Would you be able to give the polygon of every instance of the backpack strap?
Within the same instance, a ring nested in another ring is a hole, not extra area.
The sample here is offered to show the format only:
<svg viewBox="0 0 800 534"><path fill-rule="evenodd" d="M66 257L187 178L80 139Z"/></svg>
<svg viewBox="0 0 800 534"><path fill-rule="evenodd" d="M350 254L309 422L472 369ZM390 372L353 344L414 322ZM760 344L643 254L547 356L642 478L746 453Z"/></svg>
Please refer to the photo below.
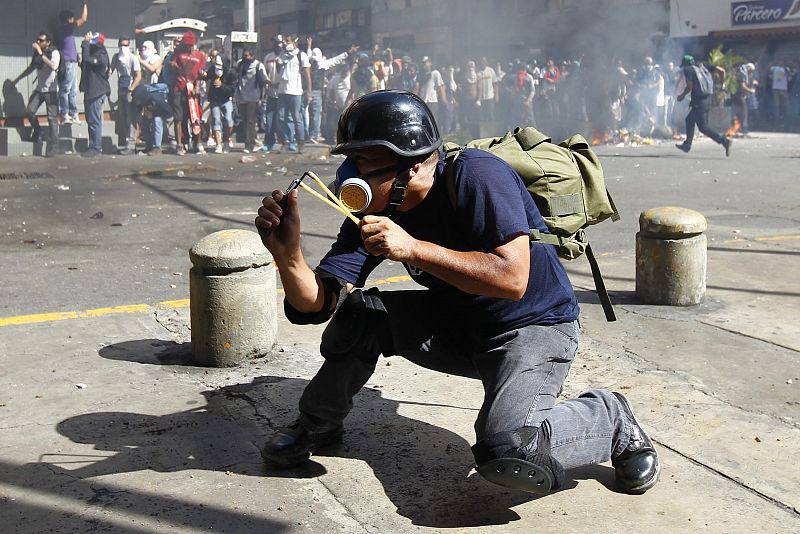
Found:
<svg viewBox="0 0 800 534"><path fill-rule="evenodd" d="M445 151L445 166L443 175L445 180L446 188L449 201L452 208L455 209L457 205L454 174L454 163L464 149L465 147L457 145L447 145L444 147Z"/></svg>
<svg viewBox="0 0 800 534"><path fill-rule="evenodd" d="M591 245L587 242L586 251L586 256L589 261L596 289L607 321L612 322L616 321L616 316L602 277L598 264L592 250Z"/></svg>
<svg viewBox="0 0 800 534"><path fill-rule="evenodd" d="M611 220L614 222L620 221L621 217L613 199L609 191L606 188L606 193L610 204L613 211L613 213L611 216Z"/></svg>

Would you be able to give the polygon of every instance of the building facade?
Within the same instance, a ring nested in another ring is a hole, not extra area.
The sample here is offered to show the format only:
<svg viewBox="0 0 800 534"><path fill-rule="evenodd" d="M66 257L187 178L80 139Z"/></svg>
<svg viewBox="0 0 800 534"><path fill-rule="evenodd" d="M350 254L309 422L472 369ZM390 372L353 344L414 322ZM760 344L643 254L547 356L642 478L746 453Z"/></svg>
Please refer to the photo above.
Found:
<svg viewBox="0 0 800 534"><path fill-rule="evenodd" d="M694 53L701 54L719 44L755 62L768 63L773 60L782 61L800 57L800 0L705 0L701 2L682 0L671 0L670 19L670 38Z"/></svg>
<svg viewBox="0 0 800 534"><path fill-rule="evenodd" d="M497 59L526 58L533 55L577 58L590 54L641 58L645 55L665 55L669 47L669 0L319 0L257 0L255 9L263 52L268 45L270 37L279 34L294 34L313 37L318 46L332 53L356 44L365 50L375 45L415 57L429 55L439 62L456 61L485 55ZM243 6L234 12L234 27L246 27L246 14Z"/></svg>

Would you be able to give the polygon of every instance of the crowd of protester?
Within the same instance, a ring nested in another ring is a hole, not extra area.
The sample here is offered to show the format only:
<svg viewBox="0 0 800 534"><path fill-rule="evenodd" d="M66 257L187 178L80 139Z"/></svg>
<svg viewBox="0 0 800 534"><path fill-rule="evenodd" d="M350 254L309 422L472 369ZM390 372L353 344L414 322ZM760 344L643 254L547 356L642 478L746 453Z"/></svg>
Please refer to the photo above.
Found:
<svg viewBox="0 0 800 534"><path fill-rule="evenodd" d="M271 39L271 50L262 58L257 58L254 50L245 48L234 65L217 50L197 47L197 37L191 30L175 40L162 58L151 40L132 48L129 36L118 37L118 50L109 58L103 33L88 32L78 49L73 35L88 20L86 4L80 17L68 11L61 13L61 31L55 40L44 31L38 35L31 64L12 84L36 70L38 79L27 109L35 139L43 135L35 115L43 103L47 106L48 138L57 138L57 123L79 123L77 92L83 92L85 117L89 127L89 149L85 156L101 154L102 110L115 76L118 99L113 106L119 154L159 154L166 143L175 154L229 152L238 140L243 152L301 152L305 143L320 143L334 138L339 115L348 104L364 94L381 89L403 89L416 93L431 109L444 133L478 138L482 124L489 123L497 134L520 125L532 125L549 132L565 125L585 131L586 124L603 141L621 131L647 136L659 132L665 136L678 136L686 112L675 100L684 88L683 70L671 62L660 65L647 56L638 64L626 64L621 60L530 58L501 62L482 57L462 62L436 62L430 57L396 56L391 49L374 46L369 52L355 47L328 58L310 39L278 35ZM736 89L729 97L737 120L745 131L753 125L790 128L800 120L800 80L797 61L773 62L764 68L751 62L736 67ZM53 155L55 143L50 142L46 155Z"/></svg>

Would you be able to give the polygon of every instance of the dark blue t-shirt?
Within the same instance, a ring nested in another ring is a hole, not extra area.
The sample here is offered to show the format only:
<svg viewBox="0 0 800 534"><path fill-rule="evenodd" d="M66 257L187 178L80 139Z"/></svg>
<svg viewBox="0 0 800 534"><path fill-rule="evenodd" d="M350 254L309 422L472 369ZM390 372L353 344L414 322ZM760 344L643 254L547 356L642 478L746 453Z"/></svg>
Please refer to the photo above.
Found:
<svg viewBox="0 0 800 534"><path fill-rule="evenodd" d="M544 221L519 176L506 162L482 150L466 149L455 161L454 174L456 193L455 210L448 196L443 174L444 160L440 161L433 187L421 204L407 212L396 212L392 219L412 236L457 251L490 251L533 228L546 231ZM580 311L570 282L558 259L554 245L532 244L530 248L530 271L528 288L521 301L468 294L427 273L406 265L406 269L414 280L434 292L442 313L463 326L464 331L485 338L528 325L550 325L576 320ZM372 256L365 250L357 226L347 219L342 226L336 242L316 268L360 287L364 285L370 272L385 258Z"/></svg>

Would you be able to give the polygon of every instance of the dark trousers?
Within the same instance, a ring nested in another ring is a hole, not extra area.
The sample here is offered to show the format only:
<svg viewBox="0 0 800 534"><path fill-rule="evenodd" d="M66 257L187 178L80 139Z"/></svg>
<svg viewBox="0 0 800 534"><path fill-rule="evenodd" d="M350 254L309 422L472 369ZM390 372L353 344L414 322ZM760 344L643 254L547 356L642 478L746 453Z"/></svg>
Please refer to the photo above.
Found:
<svg viewBox="0 0 800 534"><path fill-rule="evenodd" d="M92 99L84 98L84 106L89 137L89 151L102 153L102 133L103 105L105 101L106 95L104 94Z"/></svg>
<svg viewBox="0 0 800 534"><path fill-rule="evenodd" d="M684 144L687 147L691 147L695 129L695 126L704 134L719 144L725 145L726 141L726 137L711 129L708 124L709 112L709 105L700 105L691 107L685 121L687 138Z"/></svg>
<svg viewBox="0 0 800 534"><path fill-rule="evenodd" d="M58 109L58 94L55 92L44 92L35 91L31 94L26 111L26 115L31 124L33 131L33 137L38 139L41 135L41 128L36 115L43 102L46 106L46 110L48 123L48 132L46 150L47 155L55 154L58 141L58 125L57 121Z"/></svg>
<svg viewBox="0 0 800 534"><path fill-rule="evenodd" d="M117 145L132 150L135 148L137 116L137 109L130 97L130 91L119 88L117 106L115 117L115 131L118 137Z"/></svg>
<svg viewBox="0 0 800 534"><path fill-rule="evenodd" d="M262 106L263 124L261 124L262 128L264 131L264 145L272 146L278 141L277 133L278 129L278 97L269 97L261 104Z"/></svg>
<svg viewBox="0 0 800 534"><path fill-rule="evenodd" d="M499 434L527 427L540 427L546 420L551 432L552 455L566 468L604 462L621 453L630 440L632 429L614 395L606 390L592 389L575 398L555 404L578 348L579 327L577 321L549 326L532 325L484 338L477 345L464 334L463 326L446 316L432 291L379 291L378 296L387 312L385 323L368 326L363 338L339 358L328 358L305 389L299 404L301 421L304 427L316 432L331 430L341 424L353 407L353 398L367 382L375 370L379 354L386 356L399 355L420 366L454 375L480 379L486 393L474 424L477 442ZM357 329L349 327L342 331L344 347L355 341L350 337Z"/></svg>
<svg viewBox="0 0 800 534"><path fill-rule="evenodd" d="M245 135L245 149L252 151L255 145L258 113L260 103L258 101L254 102L239 102L239 111L242 121L242 125Z"/></svg>

